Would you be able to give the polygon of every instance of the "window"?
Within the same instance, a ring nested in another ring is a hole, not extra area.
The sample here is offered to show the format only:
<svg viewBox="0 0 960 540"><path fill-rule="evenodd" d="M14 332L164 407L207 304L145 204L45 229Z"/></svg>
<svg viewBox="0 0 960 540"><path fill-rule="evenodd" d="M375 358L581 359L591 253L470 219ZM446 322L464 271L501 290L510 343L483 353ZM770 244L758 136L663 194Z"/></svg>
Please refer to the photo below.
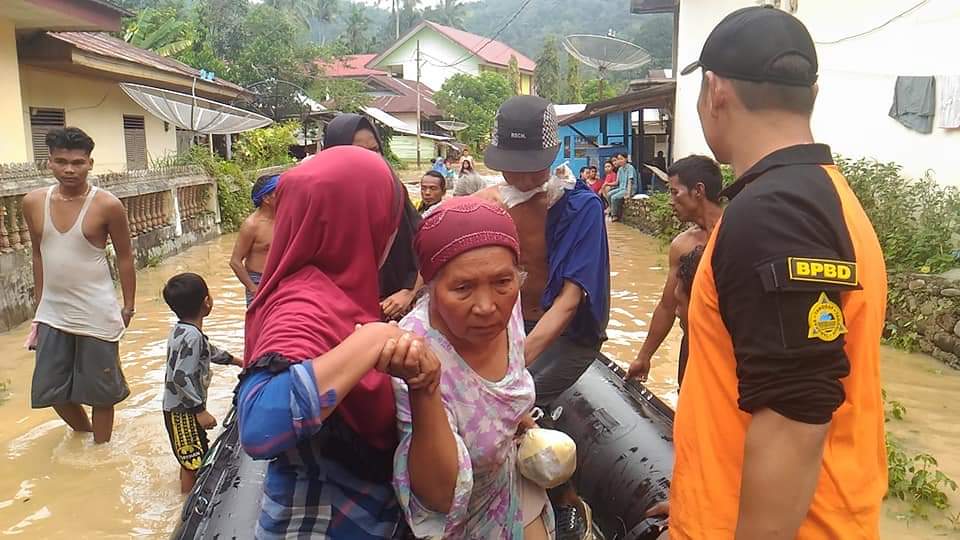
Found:
<svg viewBox="0 0 960 540"><path fill-rule="evenodd" d="M399 78L403 78L403 65L391 65L387 67L387 71L394 77Z"/></svg>
<svg viewBox="0 0 960 540"><path fill-rule="evenodd" d="M564 158L571 158L571 136L564 136L563 141L563 150Z"/></svg>
<svg viewBox="0 0 960 540"><path fill-rule="evenodd" d="M597 136L589 136L585 138L578 135L574 141L575 146L574 151L574 158L588 158L588 150L596 147L597 140Z"/></svg>
<svg viewBox="0 0 960 540"><path fill-rule="evenodd" d="M46 142L46 136L49 131L56 129L65 127L65 114L64 109L30 108L30 118L34 161L39 162L43 162L49 159L49 152Z"/></svg>
<svg viewBox="0 0 960 540"><path fill-rule="evenodd" d="M123 115L123 123L124 139L126 154L127 170L138 170L147 168L147 158L144 116L137 116Z"/></svg>

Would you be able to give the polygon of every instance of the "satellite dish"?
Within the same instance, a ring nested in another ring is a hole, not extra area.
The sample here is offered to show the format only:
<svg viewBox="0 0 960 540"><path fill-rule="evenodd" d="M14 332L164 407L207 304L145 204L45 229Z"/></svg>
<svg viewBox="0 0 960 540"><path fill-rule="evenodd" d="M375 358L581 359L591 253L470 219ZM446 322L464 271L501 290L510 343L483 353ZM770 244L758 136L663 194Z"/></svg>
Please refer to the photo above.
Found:
<svg viewBox="0 0 960 540"><path fill-rule="evenodd" d="M443 129L454 133L465 129L470 126L463 122L442 120L435 122L437 126Z"/></svg>
<svg viewBox="0 0 960 540"><path fill-rule="evenodd" d="M646 50L630 42L613 37L595 35L577 34L564 37L562 41L563 47L569 54L582 63L598 70L600 75L599 93L602 97L604 77L607 71L624 71L638 68L650 62L653 57Z"/></svg>
<svg viewBox="0 0 960 540"><path fill-rule="evenodd" d="M202 98L168 90L130 83L121 83L120 87L135 102L155 116L180 128L204 134L232 134L267 126L274 122L270 119L259 114L225 104Z"/></svg>

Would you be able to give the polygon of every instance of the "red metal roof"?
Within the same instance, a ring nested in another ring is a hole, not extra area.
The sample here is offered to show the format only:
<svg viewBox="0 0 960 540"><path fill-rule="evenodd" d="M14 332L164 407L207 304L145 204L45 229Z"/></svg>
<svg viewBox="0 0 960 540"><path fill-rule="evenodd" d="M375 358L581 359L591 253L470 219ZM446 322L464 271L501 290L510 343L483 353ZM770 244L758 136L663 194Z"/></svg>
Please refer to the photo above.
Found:
<svg viewBox="0 0 960 540"><path fill-rule="evenodd" d="M398 95L375 97L371 105L388 113L415 113L417 109L417 82L381 75L379 76L371 76L368 80L368 85L380 84ZM429 117L440 117L442 113L432 99L433 91L420 82L420 97L421 115Z"/></svg>
<svg viewBox="0 0 960 540"><path fill-rule="evenodd" d="M336 78L349 77L358 77L374 75L386 75L386 72L378 70L366 68L365 65L375 58L378 54L360 54L358 55L351 55L340 58L332 62L317 61L316 63L323 71L325 76Z"/></svg>
<svg viewBox="0 0 960 540"><path fill-rule="evenodd" d="M46 34L53 38L69 44L81 50L103 56L138 64L162 71L191 78L200 76L199 70L173 59L159 55L151 51L139 48L124 41L104 33L80 32L49 32ZM210 83L239 92L247 92L240 86L220 78L216 78Z"/></svg>
<svg viewBox="0 0 960 540"><path fill-rule="evenodd" d="M427 25L459 44L469 51L474 52L485 62L508 67L511 55L516 56L519 68L524 71L533 72L536 66L535 62L504 43L454 28L445 26L429 21L424 21Z"/></svg>

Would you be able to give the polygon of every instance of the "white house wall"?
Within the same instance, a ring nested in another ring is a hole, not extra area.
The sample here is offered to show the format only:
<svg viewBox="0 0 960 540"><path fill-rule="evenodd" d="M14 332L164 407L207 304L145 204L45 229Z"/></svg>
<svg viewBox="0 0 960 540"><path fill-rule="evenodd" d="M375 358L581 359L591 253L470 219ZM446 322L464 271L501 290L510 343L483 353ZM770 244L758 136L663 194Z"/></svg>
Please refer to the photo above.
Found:
<svg viewBox="0 0 960 540"><path fill-rule="evenodd" d="M960 57L957 53L957 30L960 26L960 3L956 0L931 0L928 4L872 33L836 44L817 43L820 67L819 94L813 120L814 135L819 141L830 144L834 151L848 157L864 157L900 163L910 176L921 176L929 171L942 183L960 186L960 131L937 128L939 117L935 121L933 134L925 135L909 130L888 116L897 75L960 75ZM817 42L832 41L877 27L917 3L913 0L845 0L841 1L799 0L797 16L804 22ZM710 30L730 11L758 3L750 0L680 0L678 62L681 67L696 59ZM696 104L701 79L698 73L678 78L676 114L675 158L693 153L708 153L696 113Z"/></svg>
<svg viewBox="0 0 960 540"><path fill-rule="evenodd" d="M470 53L447 38L426 27L394 51L379 64L379 69L387 70L388 66L403 65L403 79L417 81L416 60L416 42L420 41L422 67L421 70L421 82L433 90L439 90L444 81L458 73L478 75L480 63L476 55L464 60Z"/></svg>

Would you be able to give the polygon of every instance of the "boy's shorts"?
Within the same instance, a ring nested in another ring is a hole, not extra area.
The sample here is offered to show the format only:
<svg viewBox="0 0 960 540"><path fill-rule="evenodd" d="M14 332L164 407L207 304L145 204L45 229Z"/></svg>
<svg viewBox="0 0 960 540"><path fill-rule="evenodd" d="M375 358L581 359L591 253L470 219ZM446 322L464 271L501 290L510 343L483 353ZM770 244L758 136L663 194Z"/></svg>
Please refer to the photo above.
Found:
<svg viewBox="0 0 960 540"><path fill-rule="evenodd" d="M38 322L37 335L36 362L32 380L31 399L33 408L41 408L70 403L75 403L98 407L109 407L123 401L130 393L119 363L118 343L101 340L93 337L71 334Z"/></svg>
<svg viewBox="0 0 960 540"><path fill-rule="evenodd" d="M193 413L164 411L164 421L173 452L181 466L186 470L195 471L199 469L208 450L208 439L205 431Z"/></svg>

